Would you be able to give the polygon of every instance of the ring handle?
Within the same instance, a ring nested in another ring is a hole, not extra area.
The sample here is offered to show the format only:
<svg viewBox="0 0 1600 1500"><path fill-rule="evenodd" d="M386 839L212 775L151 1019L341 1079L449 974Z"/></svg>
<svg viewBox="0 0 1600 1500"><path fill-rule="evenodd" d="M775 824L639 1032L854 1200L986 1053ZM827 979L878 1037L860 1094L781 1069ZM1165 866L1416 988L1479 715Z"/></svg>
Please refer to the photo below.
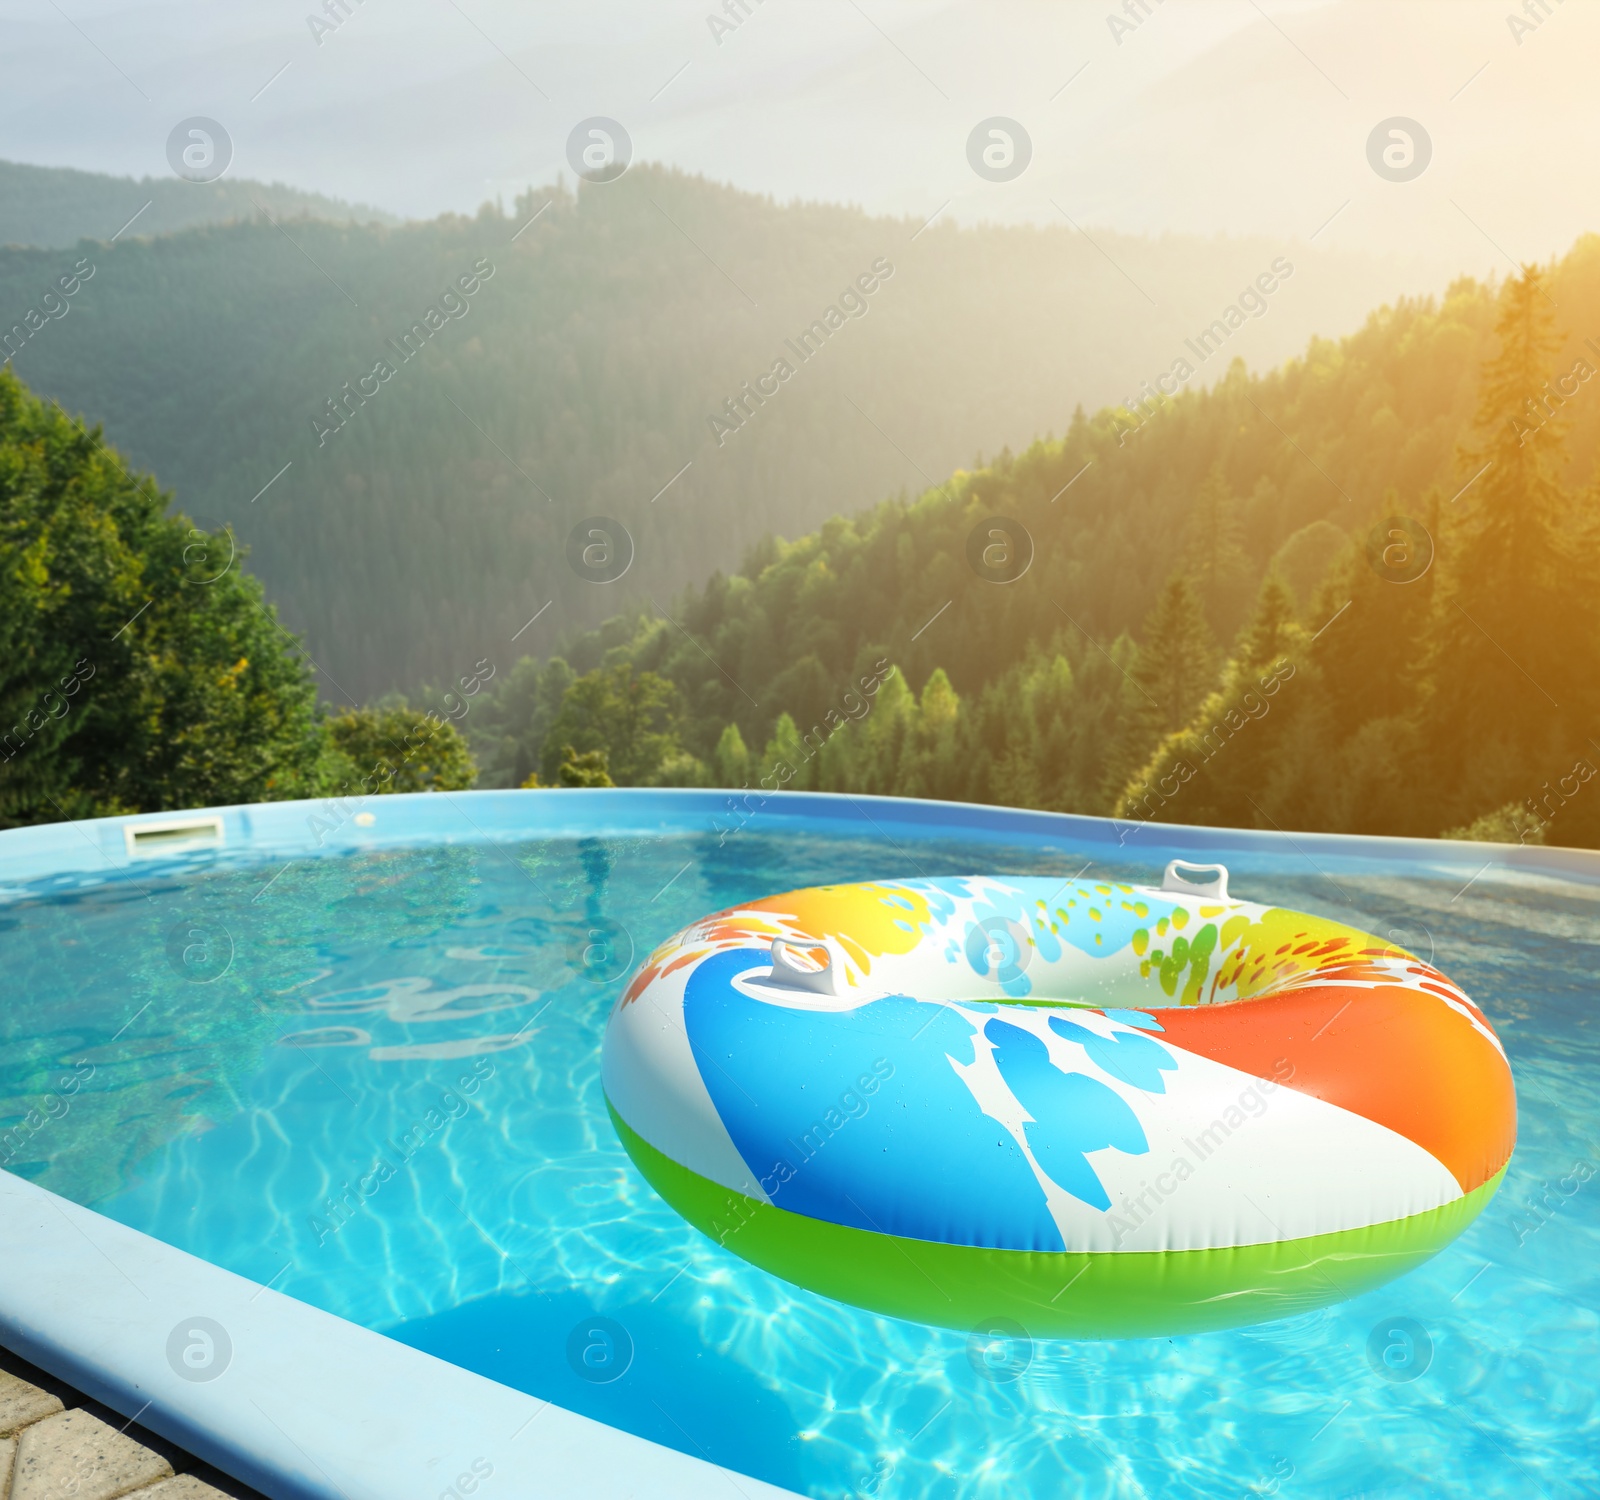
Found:
<svg viewBox="0 0 1600 1500"><path fill-rule="evenodd" d="M789 944L782 937L774 937L771 944L772 967L768 982L827 996L837 995L835 976L835 957L832 945L826 941L805 945L809 948L820 948L826 953L826 963L818 969L803 968L795 963L789 952Z"/></svg>
<svg viewBox="0 0 1600 1500"><path fill-rule="evenodd" d="M1211 896L1223 900L1227 899L1228 869L1220 863L1207 863L1197 864L1175 858L1166 865L1161 888L1163 892ZM1215 872L1212 879L1198 881L1187 878L1187 872Z"/></svg>

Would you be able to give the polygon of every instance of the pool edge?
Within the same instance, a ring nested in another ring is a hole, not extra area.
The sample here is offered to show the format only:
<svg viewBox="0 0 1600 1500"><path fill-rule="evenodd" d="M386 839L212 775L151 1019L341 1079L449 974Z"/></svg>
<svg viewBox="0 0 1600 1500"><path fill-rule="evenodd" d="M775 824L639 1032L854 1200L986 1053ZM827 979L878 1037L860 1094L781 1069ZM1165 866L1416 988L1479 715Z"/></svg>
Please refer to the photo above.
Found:
<svg viewBox="0 0 1600 1500"><path fill-rule="evenodd" d="M620 836L698 831L724 845L749 829L778 834L796 818L841 825L899 848L887 830L912 843L980 829L985 836L1102 849L1112 859L1148 863L1158 871L1173 854L1213 861L1226 856L1277 856L1321 874L1320 860L1423 864L1441 871L1476 870L1475 881L1497 866L1505 870L1600 884L1600 850L1342 833L1247 829L1127 820L972 803L838 793L642 788L498 790L396 794L343 801L288 801L133 814L0 829L0 895L10 880L28 881L70 874L116 875L142 868L194 867L247 849L265 860L369 852L424 843L497 844L507 839L593 835L598 814ZM215 820L221 831L214 846L147 860L134 857L132 833L175 820Z"/></svg>
<svg viewBox="0 0 1600 1500"><path fill-rule="evenodd" d="M622 1431L495 1382L259 1285L0 1170L0 1341L30 1361L275 1500L435 1500L463 1475L505 1475L511 1493L602 1499L703 1500L715 1478L732 1483L752 1500L798 1500L793 1493ZM215 1378L182 1378L167 1355L169 1335L203 1317L224 1329L232 1351ZM536 1473L537 1487L515 1480Z"/></svg>

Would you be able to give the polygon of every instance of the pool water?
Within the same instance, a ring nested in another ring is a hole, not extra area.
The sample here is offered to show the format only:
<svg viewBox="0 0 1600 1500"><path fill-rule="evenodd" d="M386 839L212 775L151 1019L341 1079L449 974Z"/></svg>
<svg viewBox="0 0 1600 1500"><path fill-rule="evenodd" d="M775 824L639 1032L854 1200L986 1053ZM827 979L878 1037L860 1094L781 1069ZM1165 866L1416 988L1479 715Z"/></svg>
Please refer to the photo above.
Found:
<svg viewBox="0 0 1600 1500"><path fill-rule="evenodd" d="M261 862L211 856L84 880L13 884L0 894L0 1164L97 1211L295 1297L535 1395L736 1470L817 1497L1594 1495L1600 1488L1600 1116L1594 977L1600 970L1600 885L1536 875L1431 866L1343 861L1334 875L1293 854L1235 869L1234 894L1325 912L1429 955L1482 1005L1505 1039L1519 1088L1520 1141L1500 1194L1462 1238L1421 1270L1368 1296L1291 1321L1201 1337L1081 1344L972 1337L872 1316L777 1281L694 1233L644 1184L613 1135L600 1086L599 1045L608 1011L637 960L694 917L751 897L824 881L979 872L1093 874L1158 883L1164 853L963 835L896 843L868 819L852 831L629 834L453 843Z"/></svg>

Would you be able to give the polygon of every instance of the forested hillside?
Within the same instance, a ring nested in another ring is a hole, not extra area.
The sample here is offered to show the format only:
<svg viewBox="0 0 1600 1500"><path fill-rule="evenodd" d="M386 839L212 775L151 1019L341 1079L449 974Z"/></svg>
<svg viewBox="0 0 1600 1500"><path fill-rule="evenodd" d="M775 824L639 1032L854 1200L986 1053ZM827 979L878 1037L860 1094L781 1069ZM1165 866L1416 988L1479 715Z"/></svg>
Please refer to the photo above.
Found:
<svg viewBox="0 0 1600 1500"><path fill-rule="evenodd" d="M1015 231L923 229L828 207L775 205L656 169L571 197L557 189L474 217L407 226L245 222L59 251L0 252L0 283L37 289L37 307L4 334L11 365L67 390L190 480L184 515L98 437L0 377L0 578L9 651L0 680L11 728L0 778L0 821L253 798L467 785L476 770L448 721L474 695L468 730L486 785L688 784L739 787L738 820L778 786L949 797L1117 815L1129 832L1157 820L1600 843L1600 741L1600 484L1600 237L1502 284L1460 279L1440 298L1403 299L1261 376L1234 358L1216 380L1140 381L1109 285L1156 272L1171 247ZM1109 365L1131 396L982 464L934 467L969 432L1037 431L1078 370ZM1234 329L1293 290L1295 266L1275 256L1222 316L1174 345L1221 370ZM431 715L379 694L432 677ZM1237 245L1188 270L1197 297ZM310 635L307 652L277 624L267 598ZM586 522L620 519L634 554ZM266 596L239 566L250 539ZM928 482L895 496L908 465Z"/></svg>
<svg viewBox="0 0 1600 1500"><path fill-rule="evenodd" d="M1393 285L1393 270L1265 241L1156 240L1080 231L927 226L822 204L785 204L639 164L616 182L531 193L513 209L398 227L261 219L144 238L154 207L114 247L0 251L0 317L27 336L6 351L32 388L99 423L131 460L158 473L190 514L212 526L231 523L287 624L303 634L326 700L346 704L395 688L449 682L486 654L502 661L635 604L650 610L773 533L794 536L902 490L916 493L982 454L1064 430L1074 406L1123 398L1189 360L1195 386L1214 381L1241 347L1270 364L1300 346L1309 329L1350 328ZM1143 597L1125 523L1064 502L1054 511L1089 529L1074 551L1136 609ZM632 532L633 566L604 587L576 576L565 555L574 524L600 513ZM1185 494L1157 468L1140 467L1139 528L1160 533L1180 526ZM53 290L80 259L87 269L70 299ZM176 181L170 189L199 201L210 189ZM1216 324L1203 359L1188 344Z"/></svg>
<svg viewBox="0 0 1600 1500"><path fill-rule="evenodd" d="M402 703L326 716L299 643L283 629L230 538L208 535L176 511L148 476L134 474L101 437L30 394L9 371L0 370L0 827L121 813L299 797L324 797L323 822L337 825L369 794L467 787L476 771L455 726L441 715L411 711Z"/></svg>
<svg viewBox="0 0 1600 1500"><path fill-rule="evenodd" d="M1589 237L1556 266L1492 288L1462 279L1443 297L1382 309L1352 338L1314 341L1303 357L1260 379L1236 365L1219 387L1141 409L1077 413L1068 433L923 493L752 551L743 567L674 602L671 620L635 613L570 639L556 659L520 662L476 719L480 757L500 782L591 780L607 762L616 779L750 787L728 816L738 821L779 785L953 797L1118 814L1131 830L1147 819L1433 835L1470 826L1472 835L1600 844L1600 791L1583 791L1600 760L1593 734L1600 681L1600 545L1593 474L1599 429L1600 239Z"/></svg>
<svg viewBox="0 0 1600 1500"><path fill-rule="evenodd" d="M262 210L279 219L314 217L334 222L393 223L394 217L368 205L348 203L274 183L228 178L209 183L195 183L172 177L135 179L69 169L0 161L0 245L67 248L84 238L107 242L122 231L134 236L155 236L203 224L218 224L259 217Z"/></svg>

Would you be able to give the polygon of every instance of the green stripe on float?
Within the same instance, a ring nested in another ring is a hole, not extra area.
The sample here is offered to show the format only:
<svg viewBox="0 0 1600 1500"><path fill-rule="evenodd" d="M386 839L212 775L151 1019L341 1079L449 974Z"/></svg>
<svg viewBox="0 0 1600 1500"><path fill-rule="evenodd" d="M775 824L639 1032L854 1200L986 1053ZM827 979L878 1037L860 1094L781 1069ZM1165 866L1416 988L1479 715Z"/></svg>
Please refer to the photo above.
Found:
<svg viewBox="0 0 1600 1500"><path fill-rule="evenodd" d="M898 1237L822 1221L754 1199L700 1176L656 1150L625 1123L607 1101L612 1120L626 1150L652 1187L696 1229L758 1267L819 1294L889 1316L966 1331L991 1318L1009 1317L1037 1337L1095 1339L1183 1334L1278 1320L1355 1296L1413 1270L1456 1238L1485 1207L1501 1182L1505 1169L1467 1195L1435 1210L1364 1228L1250 1246L1166 1252L1056 1253L986 1249Z"/></svg>

